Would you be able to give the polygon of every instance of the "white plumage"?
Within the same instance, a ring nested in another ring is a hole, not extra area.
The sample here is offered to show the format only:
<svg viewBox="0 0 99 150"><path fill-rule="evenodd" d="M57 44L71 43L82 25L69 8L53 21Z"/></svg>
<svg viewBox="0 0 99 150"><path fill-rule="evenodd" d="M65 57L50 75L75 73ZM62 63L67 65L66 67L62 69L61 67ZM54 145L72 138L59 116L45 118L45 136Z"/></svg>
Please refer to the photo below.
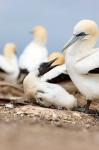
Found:
<svg viewBox="0 0 99 150"><path fill-rule="evenodd" d="M60 54L62 53L56 52L52 52L54 53L51 53L48 59L49 60L51 60L57 58L57 59L52 65L52 66L55 65L59 65L57 66L43 75L41 78L41 81L46 81L52 83L59 84L61 86L67 91L72 94L73 94L78 91L77 90L77 89L71 80L67 72L67 68L66 68L64 55Z"/></svg>
<svg viewBox="0 0 99 150"><path fill-rule="evenodd" d="M73 61L73 58L72 61L68 61L67 63L68 67L67 68L71 78L75 84L78 88L81 93L85 96L87 100L91 100L98 99L99 101L99 72L98 74L90 73L90 71L96 68L99 68L99 50L98 48L96 52L96 49L93 50L95 50L94 54L92 53L91 55L87 56L79 61Z"/></svg>
<svg viewBox="0 0 99 150"><path fill-rule="evenodd" d="M63 73L68 75L66 69L66 65L65 64L57 66L45 74L41 77L41 81L47 81L57 77L58 76Z"/></svg>
<svg viewBox="0 0 99 150"><path fill-rule="evenodd" d="M16 82L19 74L19 70L18 61L17 57L15 53L16 53L16 48L15 44L11 43L9 43L5 45L4 50L4 55L0 55L0 71L1 69L0 77L7 81L14 82Z"/></svg>
<svg viewBox="0 0 99 150"><path fill-rule="evenodd" d="M29 73L29 75L25 78L23 83L24 89L25 94L28 99L36 99L36 100L40 105L48 107L54 105L54 106L60 108L58 107L63 107L68 108L66 109L72 108L77 105L77 101L75 97L72 95L71 95L67 92L60 86L56 84L48 83L40 80L40 78L38 78L35 74L31 73Z"/></svg>
<svg viewBox="0 0 99 150"><path fill-rule="evenodd" d="M21 69L25 69L29 72L30 72L38 68L38 67L42 62L47 61L48 56L48 52L46 47L45 44L46 46L47 36L47 32L45 28L41 26L36 26L38 27L33 28L33 31L32 32L34 36L34 41L31 42L25 49L19 58L19 65Z"/></svg>
<svg viewBox="0 0 99 150"><path fill-rule="evenodd" d="M82 94L86 98L87 102L90 101L97 99L99 102L99 49L97 48L93 48L94 44L95 45L98 35L99 30L95 22L90 20L82 20L75 26L73 34L73 38L65 45L64 50L67 49L67 57L66 55L67 64L66 62L67 70L72 80L76 86ZM90 106L90 103L89 104Z"/></svg>
<svg viewBox="0 0 99 150"><path fill-rule="evenodd" d="M39 45L34 42L31 42L25 49L21 56L20 55L19 61L19 65L21 69L27 69L29 72L35 70L35 68L37 68L42 62L47 61L48 54L47 49L43 46Z"/></svg>

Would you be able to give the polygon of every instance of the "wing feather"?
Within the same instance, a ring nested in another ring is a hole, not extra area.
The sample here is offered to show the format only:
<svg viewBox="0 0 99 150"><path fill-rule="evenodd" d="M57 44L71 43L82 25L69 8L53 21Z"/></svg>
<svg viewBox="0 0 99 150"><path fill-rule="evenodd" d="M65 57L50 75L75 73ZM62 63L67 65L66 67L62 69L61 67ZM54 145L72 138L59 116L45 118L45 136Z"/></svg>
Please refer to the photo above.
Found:
<svg viewBox="0 0 99 150"><path fill-rule="evenodd" d="M81 59L80 61L75 64L75 70L80 74L96 73L99 73L99 48L97 51L90 55L85 58Z"/></svg>

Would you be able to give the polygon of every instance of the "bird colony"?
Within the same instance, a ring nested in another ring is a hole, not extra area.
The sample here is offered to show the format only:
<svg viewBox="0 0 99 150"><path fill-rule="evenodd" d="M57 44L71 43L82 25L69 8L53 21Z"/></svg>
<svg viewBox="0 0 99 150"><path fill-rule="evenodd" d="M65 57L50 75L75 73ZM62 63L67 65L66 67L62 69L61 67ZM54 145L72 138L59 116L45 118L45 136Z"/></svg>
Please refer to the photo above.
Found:
<svg viewBox="0 0 99 150"><path fill-rule="evenodd" d="M99 35L99 30L98 26L94 21L90 20L81 20L74 26L73 33L70 39L66 43L61 50L52 52L54 53L48 54L48 50L46 45L48 40L47 29L42 26L37 26L33 28L31 32L33 36L33 40L29 43L18 58L16 54L17 50L17 46L13 43L6 43L4 47L3 54L0 54L0 81L4 82L9 83L13 86L19 86L24 89L24 94L23 99L25 99L32 104L40 105L42 107L47 107L59 109L69 109L73 111L78 111L86 113L95 113L90 108L90 104L94 101L99 102L99 48L94 48ZM78 104L78 100L74 93L79 93L84 97L86 101L86 105L79 107Z"/></svg>

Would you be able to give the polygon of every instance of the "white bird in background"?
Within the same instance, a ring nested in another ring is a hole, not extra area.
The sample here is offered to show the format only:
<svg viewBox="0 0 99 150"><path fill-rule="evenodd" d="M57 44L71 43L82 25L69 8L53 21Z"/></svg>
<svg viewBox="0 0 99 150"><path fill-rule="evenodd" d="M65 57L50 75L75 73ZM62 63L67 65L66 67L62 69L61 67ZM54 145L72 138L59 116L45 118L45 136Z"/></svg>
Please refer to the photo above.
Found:
<svg viewBox="0 0 99 150"><path fill-rule="evenodd" d="M98 37L99 31L97 24L94 21L90 20L81 20L81 21L77 23L77 24L74 28L73 35L72 39L64 46L63 50L67 50L66 60L66 64L67 70L72 80L83 96L85 96L86 100L87 100L87 104L85 108L85 111L88 112L90 111L89 108L90 105L93 100L98 100L99 102L99 48L93 48L96 42Z"/></svg>
<svg viewBox="0 0 99 150"><path fill-rule="evenodd" d="M46 47L47 39L47 30L42 26L38 26L34 27L32 31L34 38L34 40L28 45L20 56L19 59L19 65L21 69L24 73L25 71L28 72L35 71L41 63L47 61L48 55L48 51Z"/></svg>
<svg viewBox="0 0 99 150"><path fill-rule="evenodd" d="M56 67L53 67L53 69L52 69L46 73L41 77L41 81L46 81L50 83L55 83L60 85L67 91L72 94L78 91L77 90L77 89L71 80L67 72L67 69L66 68L64 55L59 52L53 52L48 58L49 61L54 60L56 58L58 59L52 63L52 67L54 65L55 66L56 64Z"/></svg>
<svg viewBox="0 0 99 150"><path fill-rule="evenodd" d="M62 108L63 107L69 109L75 107L73 106L77 106L77 102L76 98L72 95L71 95L67 92L60 86L59 85L46 82L40 80L40 78L35 74L31 72L32 73L29 73L26 77L23 82L24 92L27 98L30 99L36 99L36 103L37 102L41 105L47 107L54 106L58 108Z"/></svg>
<svg viewBox="0 0 99 150"><path fill-rule="evenodd" d="M11 82L16 82L19 74L19 70L18 61L16 54L16 45L12 43L7 43L4 48L4 52L3 55L0 55L0 76L2 80L5 80Z"/></svg>

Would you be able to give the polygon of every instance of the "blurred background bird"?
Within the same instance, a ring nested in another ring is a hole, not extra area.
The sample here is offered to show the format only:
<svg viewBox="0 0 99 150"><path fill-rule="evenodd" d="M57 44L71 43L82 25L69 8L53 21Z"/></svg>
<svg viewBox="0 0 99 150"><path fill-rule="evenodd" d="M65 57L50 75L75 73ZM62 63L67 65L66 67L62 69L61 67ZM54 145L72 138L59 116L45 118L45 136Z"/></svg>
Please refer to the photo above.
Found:
<svg viewBox="0 0 99 150"><path fill-rule="evenodd" d="M23 51L19 58L20 76L23 72L24 73L26 77L26 73L27 74L32 71L36 71L41 63L47 61L48 57L48 51L46 47L47 39L47 29L46 31L45 27L41 26L37 26L33 28L31 32L32 33L34 38L32 42L30 42L30 43Z"/></svg>
<svg viewBox="0 0 99 150"><path fill-rule="evenodd" d="M17 80L19 73L18 59L16 55L16 45L13 43L7 43L4 47L3 53L4 54L0 55L0 79L3 80L4 80L15 83L17 82Z"/></svg>
<svg viewBox="0 0 99 150"><path fill-rule="evenodd" d="M42 26L37 26L33 28L31 32L32 33L34 38L32 42L25 48L19 58L19 65L22 71L23 70L28 70L26 71L30 72L36 69L40 63L41 63L47 60L48 56L48 51L46 47L47 39L47 30Z"/></svg>

